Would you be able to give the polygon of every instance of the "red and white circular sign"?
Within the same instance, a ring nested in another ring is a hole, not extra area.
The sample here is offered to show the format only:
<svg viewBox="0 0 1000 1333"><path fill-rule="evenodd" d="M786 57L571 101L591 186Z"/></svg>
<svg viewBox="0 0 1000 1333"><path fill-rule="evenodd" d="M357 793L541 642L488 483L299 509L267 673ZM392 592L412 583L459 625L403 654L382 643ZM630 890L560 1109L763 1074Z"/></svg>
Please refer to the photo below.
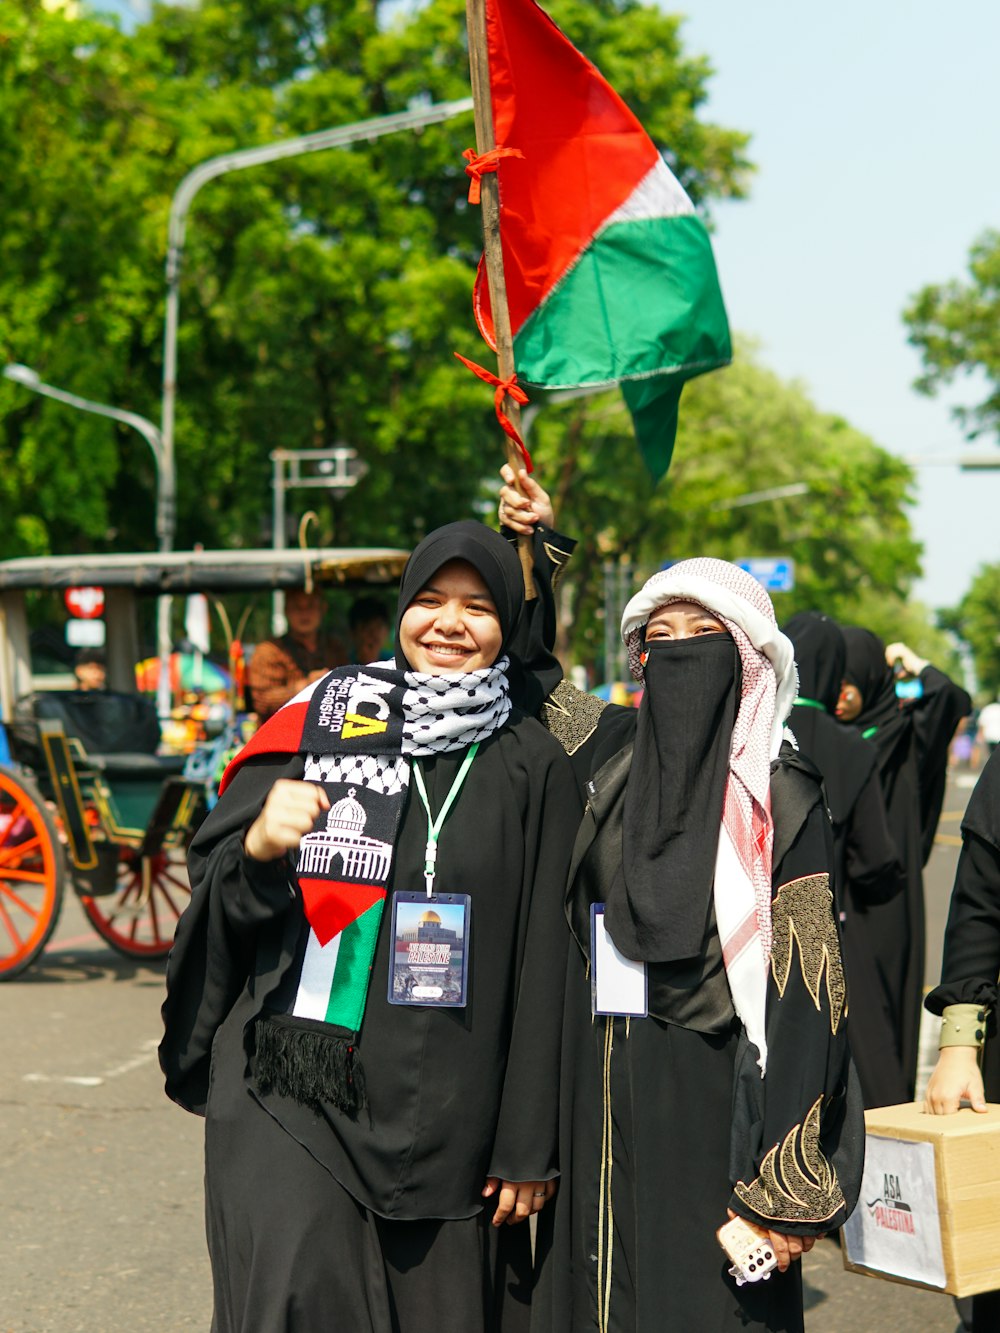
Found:
<svg viewBox="0 0 1000 1333"><path fill-rule="evenodd" d="M81 586L67 589L64 594L64 598L67 609L74 617L82 619L96 619L103 615L105 604L105 598L103 589L92 586Z"/></svg>

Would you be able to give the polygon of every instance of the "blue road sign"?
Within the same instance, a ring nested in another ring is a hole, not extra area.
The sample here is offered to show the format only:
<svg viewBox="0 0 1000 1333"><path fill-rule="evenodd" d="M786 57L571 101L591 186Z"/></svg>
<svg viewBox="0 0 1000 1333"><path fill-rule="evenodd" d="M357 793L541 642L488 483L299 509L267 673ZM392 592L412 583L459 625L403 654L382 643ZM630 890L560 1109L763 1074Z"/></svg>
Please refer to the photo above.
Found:
<svg viewBox="0 0 1000 1333"><path fill-rule="evenodd" d="M771 558L755 557L734 562L741 568L750 574L769 592L786 592L794 589L794 560L789 557L775 557Z"/></svg>

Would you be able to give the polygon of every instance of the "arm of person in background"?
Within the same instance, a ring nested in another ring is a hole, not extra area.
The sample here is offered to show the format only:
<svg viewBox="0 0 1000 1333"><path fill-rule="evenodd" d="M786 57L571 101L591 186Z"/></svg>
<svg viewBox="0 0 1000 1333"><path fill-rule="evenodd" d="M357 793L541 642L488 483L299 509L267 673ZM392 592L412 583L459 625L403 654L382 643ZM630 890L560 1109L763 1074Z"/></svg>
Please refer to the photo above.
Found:
<svg viewBox="0 0 1000 1333"><path fill-rule="evenodd" d="M257 646L247 666L247 679L255 709L264 719L268 718L306 686L326 673L326 668L304 674L280 645L272 640L263 640Z"/></svg>
<svg viewBox="0 0 1000 1333"><path fill-rule="evenodd" d="M944 943L941 984L927 995L925 1005L931 1012L943 1015L940 1057L927 1087L926 1106L931 1113L947 1114L957 1110L961 1099L967 1098L977 1112L985 1109L984 1085L979 1060L986 1031L995 1041L997 978L1000 973L1000 849L966 827L950 908Z"/></svg>
<svg viewBox="0 0 1000 1333"><path fill-rule="evenodd" d="M960 720L973 710L969 694L942 672L916 654L905 643L898 641L886 646L886 659L891 667L899 660L908 674L920 680L924 693L913 704L913 722L919 774L922 853L925 866L932 849L945 794L949 746Z"/></svg>

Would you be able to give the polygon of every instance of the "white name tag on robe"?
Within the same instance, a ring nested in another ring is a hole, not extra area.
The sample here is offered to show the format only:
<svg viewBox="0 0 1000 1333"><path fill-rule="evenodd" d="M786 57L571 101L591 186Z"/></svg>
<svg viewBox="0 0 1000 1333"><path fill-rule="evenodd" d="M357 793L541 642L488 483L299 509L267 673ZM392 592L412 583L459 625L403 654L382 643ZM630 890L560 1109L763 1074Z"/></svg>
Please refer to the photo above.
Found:
<svg viewBox="0 0 1000 1333"><path fill-rule="evenodd" d="M602 902L591 905L591 971L592 1011L594 1015L648 1017L648 1000L647 969L645 963L628 959L621 954L605 928L605 906Z"/></svg>

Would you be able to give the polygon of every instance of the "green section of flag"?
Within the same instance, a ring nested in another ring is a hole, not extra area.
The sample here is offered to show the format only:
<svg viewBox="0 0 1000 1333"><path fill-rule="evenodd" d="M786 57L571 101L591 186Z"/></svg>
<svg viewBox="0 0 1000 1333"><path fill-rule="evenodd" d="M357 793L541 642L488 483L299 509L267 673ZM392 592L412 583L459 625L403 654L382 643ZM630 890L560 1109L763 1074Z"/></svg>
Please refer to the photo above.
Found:
<svg viewBox="0 0 1000 1333"><path fill-rule="evenodd" d="M665 372L688 378L727 363L731 356L729 330L708 236L701 221L694 215L618 222L602 230L558 285L516 333L514 348L519 380L552 388L595 384Z"/></svg>
<svg viewBox="0 0 1000 1333"><path fill-rule="evenodd" d="M376 940L385 900L381 898L340 932L337 958L325 1020L355 1032L359 1030L364 1010Z"/></svg>
<svg viewBox="0 0 1000 1333"><path fill-rule="evenodd" d="M655 376L644 380L624 381L621 386L624 399L632 417L637 442L647 468L656 482L667 472L671 461L678 424L679 404L683 382L668 376Z"/></svg>
<svg viewBox="0 0 1000 1333"><path fill-rule="evenodd" d="M566 276L519 330L513 346L520 382L554 388L620 382L646 465L657 480L667 470L673 452L681 390L686 380L728 363L732 356L729 328L707 232L697 215L619 221L601 231Z"/></svg>

